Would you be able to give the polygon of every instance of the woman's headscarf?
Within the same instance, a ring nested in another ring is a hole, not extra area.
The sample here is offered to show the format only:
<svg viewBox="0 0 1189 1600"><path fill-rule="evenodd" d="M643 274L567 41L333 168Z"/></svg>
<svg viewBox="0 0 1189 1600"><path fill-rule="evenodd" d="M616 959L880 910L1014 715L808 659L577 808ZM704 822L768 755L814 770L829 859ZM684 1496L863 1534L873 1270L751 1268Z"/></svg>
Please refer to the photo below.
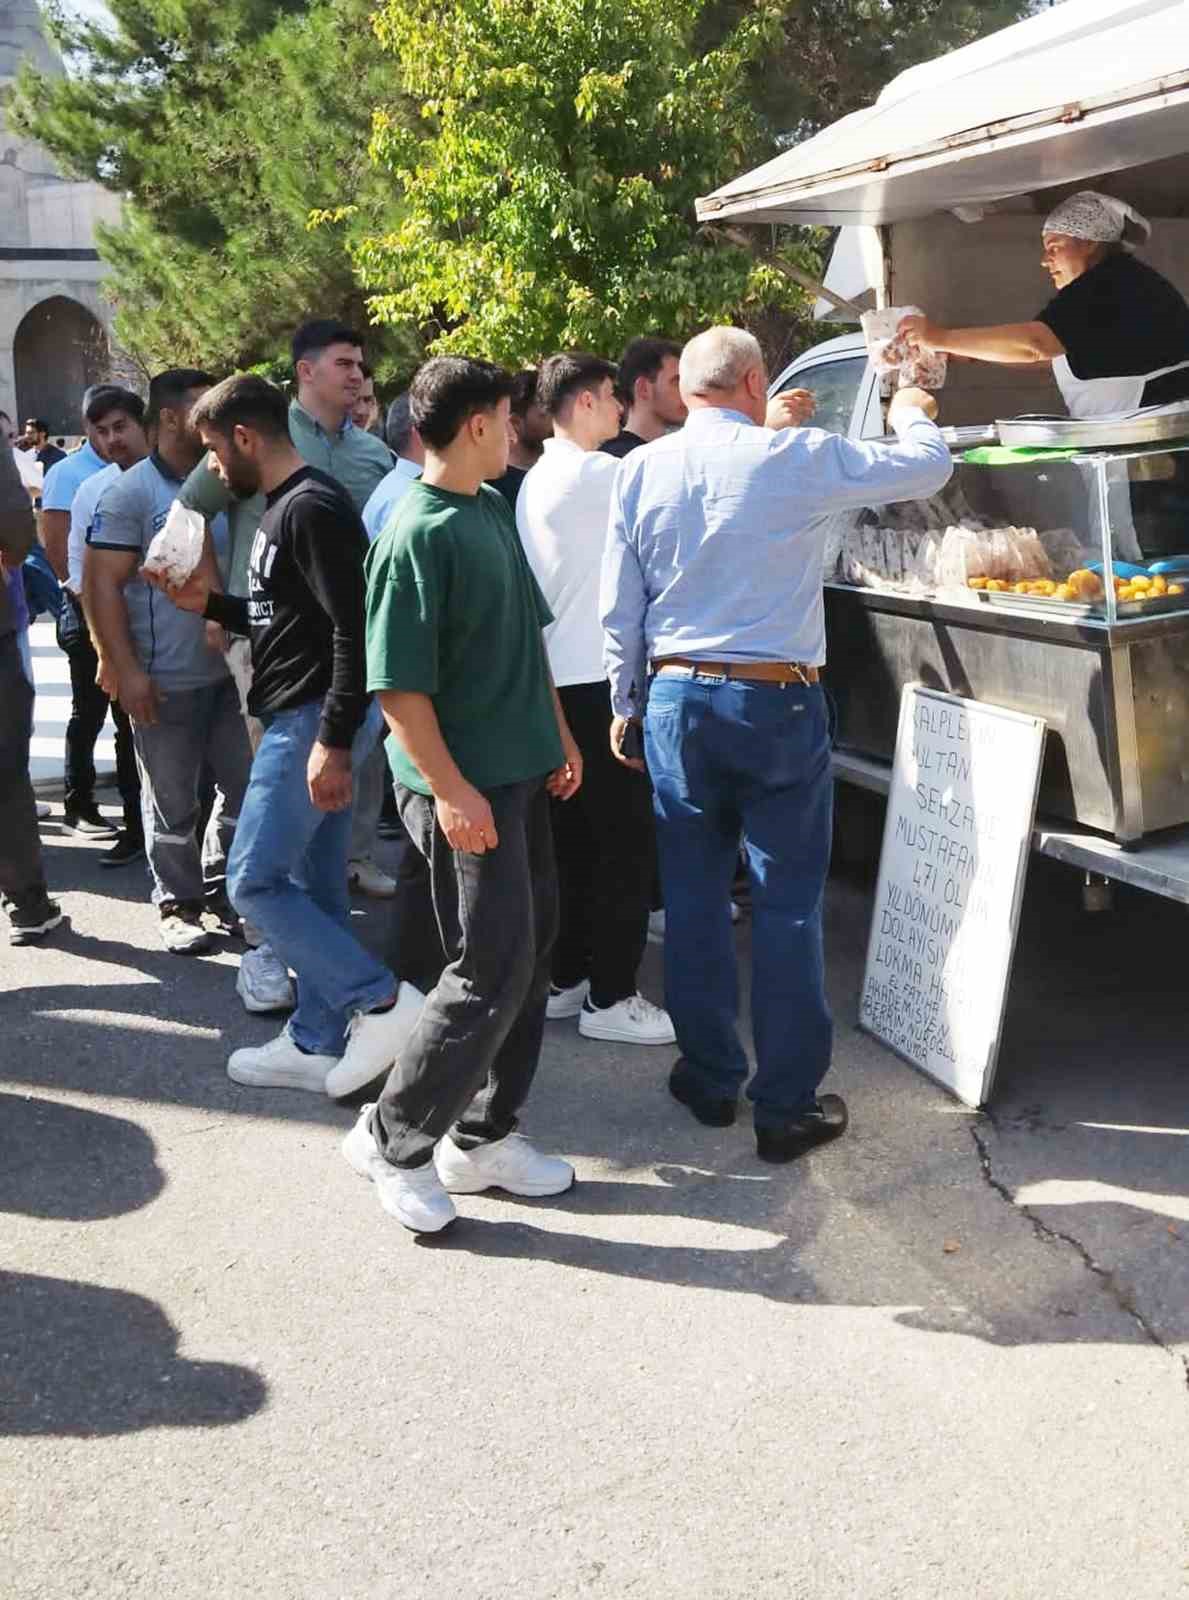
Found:
<svg viewBox="0 0 1189 1600"><path fill-rule="evenodd" d="M1113 197L1094 191L1080 191L1064 200L1046 219L1042 229L1045 234L1058 234L1092 242L1119 243L1129 250L1146 243L1151 233L1151 224L1129 205Z"/></svg>

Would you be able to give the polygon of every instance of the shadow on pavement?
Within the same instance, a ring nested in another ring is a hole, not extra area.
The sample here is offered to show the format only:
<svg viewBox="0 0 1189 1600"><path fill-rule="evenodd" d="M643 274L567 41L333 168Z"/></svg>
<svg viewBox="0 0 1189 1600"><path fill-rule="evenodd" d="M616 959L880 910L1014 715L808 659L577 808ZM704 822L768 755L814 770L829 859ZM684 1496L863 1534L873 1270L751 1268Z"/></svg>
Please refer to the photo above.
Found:
<svg viewBox="0 0 1189 1600"><path fill-rule="evenodd" d="M164 1177L156 1162L154 1142L142 1128L124 1118L54 1101L0 1094L0 1211L56 1220L87 1221L113 1217L140 1209L157 1197L164 1185Z"/></svg>
<svg viewBox="0 0 1189 1600"><path fill-rule="evenodd" d="M0 1436L48 1435L90 1438L131 1432L152 1427L217 1427L244 1421L263 1407L268 1388L258 1373L236 1365L185 1360L177 1354L178 1333L157 1305L142 1296L95 1285L46 1277L0 1272Z"/></svg>

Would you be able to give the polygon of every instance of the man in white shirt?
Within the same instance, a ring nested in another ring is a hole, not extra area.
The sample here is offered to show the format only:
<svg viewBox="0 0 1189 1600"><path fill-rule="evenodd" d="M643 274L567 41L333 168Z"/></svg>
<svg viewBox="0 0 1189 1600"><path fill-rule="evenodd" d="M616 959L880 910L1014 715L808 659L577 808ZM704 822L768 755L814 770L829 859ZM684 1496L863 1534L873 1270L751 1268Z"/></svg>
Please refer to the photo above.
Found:
<svg viewBox="0 0 1189 1600"><path fill-rule="evenodd" d="M97 681L98 657L82 606L83 572L87 535L100 499L111 482L149 453L144 424L144 403L136 393L120 387L103 386L88 393L85 412L89 448L106 464L82 479L71 498L65 550L66 575L57 630L59 644L68 658L72 688L72 710L65 737L65 827L93 839L115 840L99 859L103 867L122 867L144 856L140 785L130 722L119 701L110 700ZM94 797L94 746L110 711L114 722L117 778L123 809L123 828L115 830L97 808Z"/></svg>
<svg viewBox="0 0 1189 1600"><path fill-rule="evenodd" d="M412 417L409 395L406 391L392 401L388 410L385 427L386 442L396 458L392 468L372 492L362 511L362 517L369 539L375 542L412 483L422 475L425 459L425 448Z"/></svg>
<svg viewBox="0 0 1189 1600"><path fill-rule="evenodd" d="M545 440L541 460L527 473L516 503L517 527L529 561L555 619L544 631L550 663L566 718L584 757L584 786L569 803L552 808L562 914L547 1015L553 1019L577 1016L580 1033L587 1038L644 1044L671 1044L675 1036L668 1015L638 994L636 977L646 940L654 855L654 827L647 778L617 763L610 748L611 703L602 663L603 641L599 610L600 570L618 462L599 448L619 431L614 365L591 354L551 356L541 367L536 398L553 422L553 437Z"/></svg>

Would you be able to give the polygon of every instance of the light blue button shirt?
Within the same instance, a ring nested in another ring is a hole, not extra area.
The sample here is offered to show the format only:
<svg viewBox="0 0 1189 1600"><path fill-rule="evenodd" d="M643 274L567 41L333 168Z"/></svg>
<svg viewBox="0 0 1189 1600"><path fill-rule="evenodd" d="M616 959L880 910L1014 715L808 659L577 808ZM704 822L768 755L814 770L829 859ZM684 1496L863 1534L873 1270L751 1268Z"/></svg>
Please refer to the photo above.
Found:
<svg viewBox="0 0 1189 1600"><path fill-rule="evenodd" d="M53 465L45 475L42 496L42 511L70 511L74 497L82 483L107 465L87 439L81 447Z"/></svg>
<svg viewBox="0 0 1189 1600"><path fill-rule="evenodd" d="M953 472L950 453L933 423L920 410L906 410L893 420L901 439L898 445L858 444L818 429L768 430L733 409L694 409L682 429L638 448L623 459L616 480L601 579L600 608L604 631L604 663L616 715L639 715L643 708L648 661L673 655L710 660L825 663L825 627L822 588L825 539L831 515L849 508L928 497L942 488Z"/></svg>
<svg viewBox="0 0 1189 1600"><path fill-rule="evenodd" d="M363 509L362 519L369 538L373 543L383 530L391 515L413 482L422 476L422 467L407 458L400 457L372 493Z"/></svg>

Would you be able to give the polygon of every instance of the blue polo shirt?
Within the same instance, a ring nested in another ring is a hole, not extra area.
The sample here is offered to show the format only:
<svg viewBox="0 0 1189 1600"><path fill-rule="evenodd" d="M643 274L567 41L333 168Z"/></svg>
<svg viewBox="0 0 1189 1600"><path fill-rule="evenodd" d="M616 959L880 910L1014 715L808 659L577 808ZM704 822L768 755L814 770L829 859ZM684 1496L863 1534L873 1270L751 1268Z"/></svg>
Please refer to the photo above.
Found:
<svg viewBox="0 0 1189 1600"><path fill-rule="evenodd" d="M143 670L154 678L167 693L199 689L220 681L227 671L223 655L207 646L204 618L179 610L162 594L136 575L124 589L131 635ZM135 551L142 560L154 535L161 529L182 483L155 452L114 479L104 490L92 517L87 543L92 550Z"/></svg>
<svg viewBox="0 0 1189 1600"><path fill-rule="evenodd" d="M107 465L88 440L80 448L58 461L45 472L41 501L42 511L70 511L75 493L84 481Z"/></svg>

